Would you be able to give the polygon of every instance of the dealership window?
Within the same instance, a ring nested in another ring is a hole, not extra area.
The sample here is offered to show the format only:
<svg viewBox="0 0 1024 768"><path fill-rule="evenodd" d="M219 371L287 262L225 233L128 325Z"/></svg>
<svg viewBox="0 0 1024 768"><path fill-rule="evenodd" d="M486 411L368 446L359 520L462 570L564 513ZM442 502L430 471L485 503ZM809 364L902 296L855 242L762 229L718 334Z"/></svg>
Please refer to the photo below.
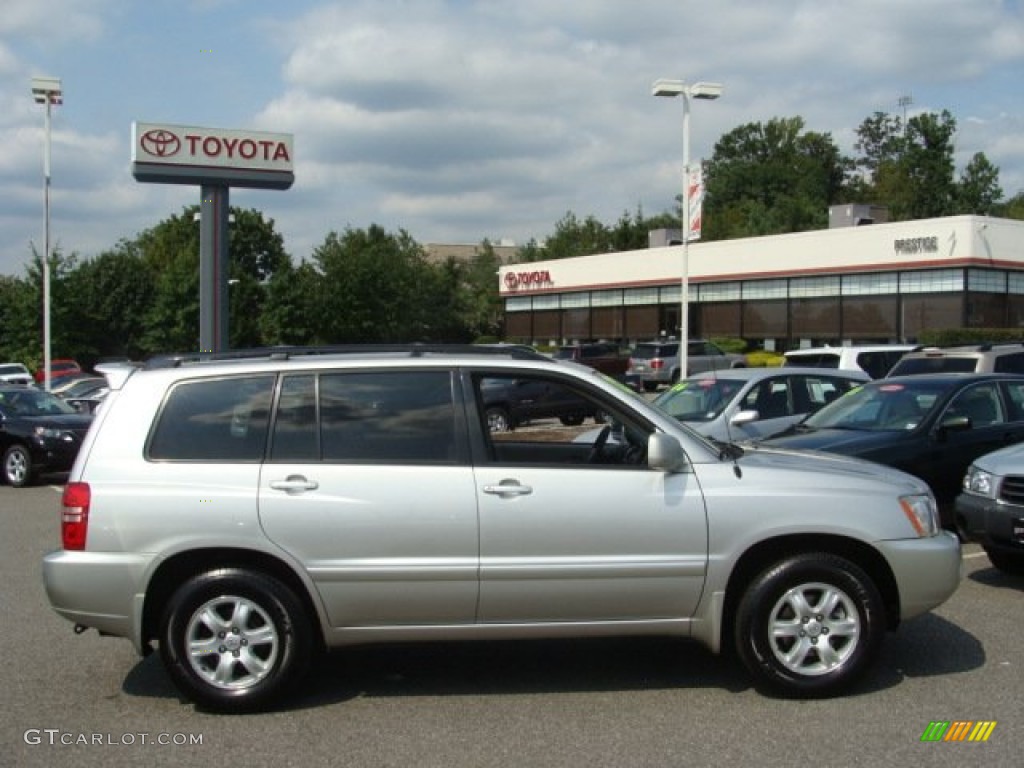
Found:
<svg viewBox="0 0 1024 768"><path fill-rule="evenodd" d="M548 340L555 340L561 338L561 331L560 327L561 313L557 311L540 311L534 313L533 334L535 339Z"/></svg>
<svg viewBox="0 0 1024 768"><path fill-rule="evenodd" d="M622 302L622 290L608 290L604 291L594 291L591 295L591 306L598 307L621 306Z"/></svg>
<svg viewBox="0 0 1024 768"><path fill-rule="evenodd" d="M737 338L741 337L741 308L739 302L723 302L721 303L701 304L698 308L699 326L701 334L708 337L724 337Z"/></svg>
<svg viewBox="0 0 1024 768"><path fill-rule="evenodd" d="M510 297L505 300L505 308L507 312L519 312L530 311L532 308L532 298L528 296L522 297Z"/></svg>
<svg viewBox="0 0 1024 768"><path fill-rule="evenodd" d="M741 283L734 281L732 282L726 282L710 284L701 284L699 288L699 298L702 303L707 302L739 301L741 297Z"/></svg>
<svg viewBox="0 0 1024 768"><path fill-rule="evenodd" d="M840 309L839 302L834 298L797 298L790 301L791 324L790 335L801 338L812 339L834 339L840 337Z"/></svg>
<svg viewBox="0 0 1024 768"><path fill-rule="evenodd" d="M860 295L897 294L899 290L899 273L858 274L841 276L841 292L843 296Z"/></svg>
<svg viewBox="0 0 1024 768"><path fill-rule="evenodd" d="M780 339L788 337L787 320L788 309L786 301L749 301L742 304L742 329L744 338L771 339Z"/></svg>
<svg viewBox="0 0 1024 768"><path fill-rule="evenodd" d="M572 292L570 293L562 294L560 305L563 309L590 307L590 292Z"/></svg>
<svg viewBox="0 0 1024 768"><path fill-rule="evenodd" d="M1018 273L1009 273L1007 277L1007 289L1010 294L1024 294L1024 274Z"/></svg>
<svg viewBox="0 0 1024 768"><path fill-rule="evenodd" d="M651 287L649 288L634 288L625 290L623 296L624 304L636 306L636 305L657 304L659 297L659 292L657 287Z"/></svg>
<svg viewBox="0 0 1024 768"><path fill-rule="evenodd" d="M789 291L789 297L794 298L831 297L838 296L840 292L840 280L838 276L825 276L827 277L795 278L790 280Z"/></svg>
<svg viewBox="0 0 1024 768"><path fill-rule="evenodd" d="M968 290L987 293L1004 293L1007 289L1007 276L1005 272L986 270L968 269Z"/></svg>
<svg viewBox="0 0 1024 768"><path fill-rule="evenodd" d="M841 318L843 338L852 339L864 343L875 341L886 342L900 337L899 326L899 301L897 296L876 296L870 297L847 297L842 300Z"/></svg>
<svg viewBox="0 0 1024 768"><path fill-rule="evenodd" d="M1007 297L1007 327L1024 328L1024 295L1011 295Z"/></svg>
<svg viewBox="0 0 1024 768"><path fill-rule="evenodd" d="M954 269L908 272L900 274L899 293L924 293L957 292L964 290L964 270ZM956 325L951 327L959 327L959 318Z"/></svg>
<svg viewBox="0 0 1024 768"><path fill-rule="evenodd" d="M631 339L657 338L659 331L659 308L654 305L639 307L628 307L625 311L625 331L623 335Z"/></svg>
<svg viewBox="0 0 1024 768"><path fill-rule="evenodd" d="M962 327L964 300L963 295L933 294L932 295L904 296L901 314L904 338L917 339L923 331L930 330Z"/></svg>
<svg viewBox="0 0 1024 768"><path fill-rule="evenodd" d="M976 328L1006 327L1007 323L1007 296L1004 292L994 293L968 292L966 299L966 326Z"/></svg>
<svg viewBox="0 0 1024 768"><path fill-rule="evenodd" d="M783 279L775 280L744 281L742 285L743 300L787 298L787 281Z"/></svg>
<svg viewBox="0 0 1024 768"><path fill-rule="evenodd" d="M548 310L557 309L559 305L559 295L556 294L552 295L547 295L535 296L533 299L533 310Z"/></svg>
<svg viewBox="0 0 1024 768"><path fill-rule="evenodd" d="M607 308L596 308L592 310L592 317L591 332L594 338L607 339L617 339L624 338L624 320L622 307L609 307Z"/></svg>
<svg viewBox="0 0 1024 768"><path fill-rule="evenodd" d="M590 337L590 308L583 308L579 309L569 309L562 312L562 336L566 338L583 339Z"/></svg>
<svg viewBox="0 0 1024 768"><path fill-rule="evenodd" d="M512 340L529 343L533 340L532 325L532 315L528 313L511 313L505 315L504 321L505 337L508 340Z"/></svg>

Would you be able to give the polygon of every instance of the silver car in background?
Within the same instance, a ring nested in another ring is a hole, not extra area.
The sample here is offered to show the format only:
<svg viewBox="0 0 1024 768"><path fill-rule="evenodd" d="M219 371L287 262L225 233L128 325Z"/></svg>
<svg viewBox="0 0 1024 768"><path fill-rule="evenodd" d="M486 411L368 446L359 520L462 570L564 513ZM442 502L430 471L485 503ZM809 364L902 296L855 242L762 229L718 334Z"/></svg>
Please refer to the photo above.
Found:
<svg viewBox="0 0 1024 768"><path fill-rule="evenodd" d="M825 371L813 368L784 367L735 369L697 374L675 385L658 396L652 403L705 436L727 442L732 442L767 437L783 430L859 385L871 379L866 373L859 371Z"/></svg>

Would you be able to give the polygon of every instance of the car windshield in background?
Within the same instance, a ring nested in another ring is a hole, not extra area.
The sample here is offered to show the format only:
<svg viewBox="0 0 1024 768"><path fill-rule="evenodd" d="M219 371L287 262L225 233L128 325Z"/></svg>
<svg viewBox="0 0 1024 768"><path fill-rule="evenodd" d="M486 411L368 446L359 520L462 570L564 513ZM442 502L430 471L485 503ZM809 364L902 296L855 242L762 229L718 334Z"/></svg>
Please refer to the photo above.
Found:
<svg viewBox="0 0 1024 768"><path fill-rule="evenodd" d="M43 416L67 414L77 414L78 411L59 398L44 391L29 389L13 393L8 392L0 393L0 408L12 416Z"/></svg>
<svg viewBox="0 0 1024 768"><path fill-rule="evenodd" d="M928 417L933 409L942 401L944 393L957 383L952 381L930 382L917 381L912 379L884 381L873 386L855 388L833 403L807 418L800 426L816 429L840 429L872 431L911 430Z"/></svg>
<svg viewBox="0 0 1024 768"><path fill-rule="evenodd" d="M743 386L744 382L725 378L708 378L684 380L675 385L654 400L653 404L665 411L678 420L696 422L713 420L719 416Z"/></svg>

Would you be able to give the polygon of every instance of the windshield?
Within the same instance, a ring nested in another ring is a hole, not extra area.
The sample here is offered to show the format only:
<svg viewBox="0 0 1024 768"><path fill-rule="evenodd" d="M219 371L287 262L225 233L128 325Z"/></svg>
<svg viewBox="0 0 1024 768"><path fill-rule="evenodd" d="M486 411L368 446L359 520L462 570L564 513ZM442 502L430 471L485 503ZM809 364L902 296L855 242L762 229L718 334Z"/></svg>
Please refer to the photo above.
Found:
<svg viewBox="0 0 1024 768"><path fill-rule="evenodd" d="M678 420L683 421L704 422L713 420L721 414L742 388L744 382L720 377L683 380L653 400L653 404L665 411Z"/></svg>
<svg viewBox="0 0 1024 768"><path fill-rule="evenodd" d="M0 374L6 375L11 374L27 374L27 369L20 365L13 365L0 365Z"/></svg>
<svg viewBox="0 0 1024 768"><path fill-rule="evenodd" d="M0 407L8 414L19 416L40 416L74 414L79 413L74 408L56 396L41 390L26 389L18 392L6 392L0 393Z"/></svg>
<svg viewBox="0 0 1024 768"><path fill-rule="evenodd" d="M844 429L874 431L903 430L913 429L928 418L934 409L943 401L945 392L953 385L949 382L921 382L908 379L901 381L883 381L855 388L802 422L802 426L818 429Z"/></svg>

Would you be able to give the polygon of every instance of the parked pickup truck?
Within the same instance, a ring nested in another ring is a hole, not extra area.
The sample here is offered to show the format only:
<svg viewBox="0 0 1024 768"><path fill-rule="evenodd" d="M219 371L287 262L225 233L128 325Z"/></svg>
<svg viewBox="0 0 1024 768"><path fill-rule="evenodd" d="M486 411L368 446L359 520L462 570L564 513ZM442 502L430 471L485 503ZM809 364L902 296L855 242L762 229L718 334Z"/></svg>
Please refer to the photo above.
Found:
<svg viewBox="0 0 1024 768"><path fill-rule="evenodd" d="M614 343L587 343L564 346L560 347L552 356L556 359L570 360L593 368L612 377L621 378L625 376L629 363L629 357L621 352L619 346Z"/></svg>

